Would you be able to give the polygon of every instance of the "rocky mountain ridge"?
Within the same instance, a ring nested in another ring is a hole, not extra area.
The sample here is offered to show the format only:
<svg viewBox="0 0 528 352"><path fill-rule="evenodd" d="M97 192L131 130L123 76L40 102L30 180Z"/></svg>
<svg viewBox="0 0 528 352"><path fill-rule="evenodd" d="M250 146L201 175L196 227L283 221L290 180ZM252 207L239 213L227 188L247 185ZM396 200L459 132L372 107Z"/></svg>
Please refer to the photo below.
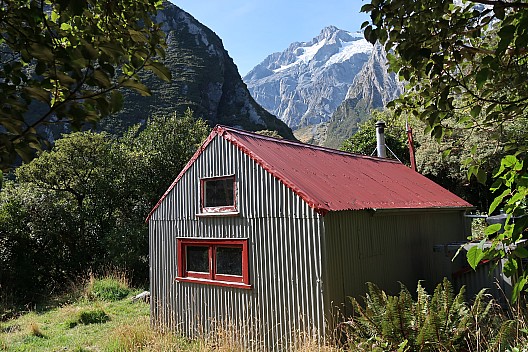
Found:
<svg viewBox="0 0 528 352"><path fill-rule="evenodd" d="M152 91L152 96L146 98L127 90L123 110L116 115L105 119L102 123L103 129L121 132L129 125L145 121L148 117L158 114L182 113L188 108L194 111L194 116L207 120L210 125L223 124L252 131L267 130L277 131L284 138L294 138L291 129L284 123L271 114L254 101L241 78L237 68L232 59L224 48L221 39L212 31L198 21L192 16L175 5L165 2L164 9L158 12L156 20L163 23L162 28L167 35L166 57L162 61L171 72L173 77L171 82L163 82L146 73L144 77L146 84Z"/></svg>
<svg viewBox="0 0 528 352"><path fill-rule="evenodd" d="M394 75L387 74L387 60L384 50L381 46L374 47L364 39L362 32L349 32L330 26L323 29L319 35L310 42L294 42L283 52L271 54L243 78L255 100L267 110L288 124L295 132L297 138L310 143L339 147L342 141L347 138L357 130L357 124L368 117L371 109L381 108L401 93L401 86Z"/></svg>
<svg viewBox="0 0 528 352"><path fill-rule="evenodd" d="M339 147L344 139L348 138L356 132L358 128L358 124L365 120L369 116L372 109L377 109L385 107L389 102L400 96L403 91L403 84L399 81L394 73L388 73L388 61L386 53L382 45L376 44L373 49L371 55L358 74L357 74L344 99L334 113L328 123L324 145L332 147Z"/></svg>
<svg viewBox="0 0 528 352"><path fill-rule="evenodd" d="M266 59L247 74L243 79L255 100L267 110L285 122L293 129L316 124L328 121L345 96L355 76L369 57L372 47L364 38L362 34L349 32L331 26L323 29L319 35L310 42L300 42L292 43L285 51L269 55Z"/></svg>

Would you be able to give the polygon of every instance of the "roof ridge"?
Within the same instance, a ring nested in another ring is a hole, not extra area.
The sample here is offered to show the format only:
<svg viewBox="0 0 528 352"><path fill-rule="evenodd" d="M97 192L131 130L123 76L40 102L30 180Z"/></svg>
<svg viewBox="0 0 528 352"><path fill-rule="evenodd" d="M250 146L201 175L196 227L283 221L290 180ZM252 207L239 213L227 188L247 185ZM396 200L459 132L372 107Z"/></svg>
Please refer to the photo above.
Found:
<svg viewBox="0 0 528 352"><path fill-rule="evenodd" d="M347 156L355 157L365 159L380 161L390 162L394 163L401 164L399 161L387 158L382 158L375 156L370 156L357 153L349 152L327 147L315 145L298 141L294 141L263 135L257 133L244 130L228 126L217 124L213 130L214 131L218 131L217 133L221 134L225 132L232 132L260 139L279 143L283 144L287 144L330 153Z"/></svg>

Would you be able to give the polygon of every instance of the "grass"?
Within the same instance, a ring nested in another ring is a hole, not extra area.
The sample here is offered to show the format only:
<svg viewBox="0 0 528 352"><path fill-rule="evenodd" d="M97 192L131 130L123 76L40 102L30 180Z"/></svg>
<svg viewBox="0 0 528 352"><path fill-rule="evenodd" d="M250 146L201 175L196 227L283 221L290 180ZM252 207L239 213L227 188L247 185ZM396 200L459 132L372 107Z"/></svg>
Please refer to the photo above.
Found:
<svg viewBox="0 0 528 352"><path fill-rule="evenodd" d="M33 352L48 351L62 351L91 352L97 351L122 352L143 351L147 352L194 351L198 352L211 351L245 351L237 331L221 330L197 340L190 340L171 333L155 331L150 327L149 304L140 300L133 302L130 298L141 291L131 289L129 295L122 299L113 301L89 298L88 294L81 295L78 300L53 308L41 311L33 311L0 323L0 351L29 351ZM322 351L331 352L340 350L333 347L320 347L311 338L300 338L295 347L294 351ZM90 292L90 284L86 290Z"/></svg>
<svg viewBox="0 0 528 352"><path fill-rule="evenodd" d="M52 300L45 308L16 315L11 319L0 322L0 351L101 351L199 351L199 344L188 341L173 334L153 331L150 327L149 304L140 300L133 302L130 298L141 291L129 289L127 282L116 276L112 275L99 279L91 277L84 289L73 298Z"/></svg>
<svg viewBox="0 0 528 352"><path fill-rule="evenodd" d="M149 310L149 305L141 302L131 303L127 298L119 301L109 302L82 300L76 303L52 309L43 313L31 312L16 318L0 324L0 350L9 351L105 351L110 338L108 334L124 325L134 323L139 318L144 318L148 322Z"/></svg>
<svg viewBox="0 0 528 352"><path fill-rule="evenodd" d="M115 287L115 283L108 284L108 278L100 279L91 278L81 291L66 299L52 300L50 306L21 314L16 314L10 319L4 321L0 320L0 351L73 351L80 352L97 351L122 352L143 351L147 352L162 351L245 351L239 331L234 327L219 328L196 340L190 340L169 332L162 332L151 329L149 304L141 300L131 301L132 297L141 291L129 289L128 284L122 284L128 294L120 299L110 296L94 294L94 286ZM502 316L502 320L514 323L512 331L517 334L511 341L511 347L504 346L499 350L511 352L528 352L528 333L525 315L518 313L523 311L520 307L509 307L509 317ZM343 350L335 345L319 346L313 337L298 332L294 335L292 351L317 351L334 352ZM487 334L483 338L493 338L500 333L508 333L498 325L489 326L479 323L475 330ZM468 351L475 352L486 351L483 339L475 349L468 346ZM345 348L350 351L357 351L362 343L358 345L351 341ZM365 341L371 345L371 337ZM107 292L106 288L101 291Z"/></svg>

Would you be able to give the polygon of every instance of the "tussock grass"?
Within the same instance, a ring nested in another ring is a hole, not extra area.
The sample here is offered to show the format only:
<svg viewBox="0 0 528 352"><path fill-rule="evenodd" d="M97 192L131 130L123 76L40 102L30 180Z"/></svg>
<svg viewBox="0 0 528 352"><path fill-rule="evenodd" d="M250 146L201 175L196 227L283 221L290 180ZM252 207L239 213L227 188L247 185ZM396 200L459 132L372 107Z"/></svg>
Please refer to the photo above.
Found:
<svg viewBox="0 0 528 352"><path fill-rule="evenodd" d="M45 337L41 330L40 329L39 325L35 322L31 322L29 325L29 334L32 336L38 337L42 338Z"/></svg>
<svg viewBox="0 0 528 352"><path fill-rule="evenodd" d="M124 274L117 272L112 272L101 278L96 277L92 274L90 274L88 282L85 289L85 296L89 299L93 300L116 301L120 300L128 296L131 291L128 280Z"/></svg>
<svg viewBox="0 0 528 352"><path fill-rule="evenodd" d="M189 340L171 332L153 329L150 323L150 305L142 301L132 302L131 297L141 291L128 289L129 293L124 299L112 300L95 298L89 299L87 294L81 295L77 300L43 311L34 311L18 315L11 319L0 322L0 351L85 351L134 352L139 351L152 352L189 351L204 352L208 351L231 352L246 351L248 342L253 351L267 350L264 345L247 341L248 336L243 336L245 329L222 322L214 324L208 332L193 340ZM499 339L501 334L506 334L510 337L508 345L503 344L495 349L499 351L520 352L528 352L528 330L526 310L518 306L508 308L503 317L510 325L500 330L502 325L487 326L482 314L475 314L473 318L476 328L472 331L478 344L467 343L464 350L471 352L488 351L490 339ZM292 330L288 351L300 352L317 351L327 352L369 350L375 340L360 341L364 346L347 344L344 347L330 341L322 347L316 334ZM86 283L84 293L91 291L99 279L93 278ZM402 351L413 351L407 346L400 346ZM377 342L380 351L387 350ZM439 345L439 350L448 350Z"/></svg>
<svg viewBox="0 0 528 352"><path fill-rule="evenodd" d="M149 317L143 317L131 323L121 325L113 330L105 347L105 351L118 352L149 351L198 351L194 343L171 333L166 333L154 330L150 326L150 322Z"/></svg>

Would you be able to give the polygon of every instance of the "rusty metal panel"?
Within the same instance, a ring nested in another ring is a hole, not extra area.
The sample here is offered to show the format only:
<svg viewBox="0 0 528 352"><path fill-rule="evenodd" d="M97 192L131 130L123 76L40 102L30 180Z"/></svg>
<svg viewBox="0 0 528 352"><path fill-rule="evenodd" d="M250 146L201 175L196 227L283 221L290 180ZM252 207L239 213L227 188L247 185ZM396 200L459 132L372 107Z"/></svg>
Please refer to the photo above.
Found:
<svg viewBox="0 0 528 352"><path fill-rule="evenodd" d="M325 217L325 238L324 238L326 270L325 300L326 308L335 311L339 309L343 315L351 314L348 296L356 297L361 303L367 288L366 283L371 281L389 293L396 294L400 291L400 281L413 293L419 280L423 280L423 284L430 293L444 277L451 278L453 267L451 258L441 253L436 253L432 250L436 244L462 240L465 238L463 213L459 211L431 211L400 212L348 211L328 213ZM341 302L348 303L344 307Z"/></svg>
<svg viewBox="0 0 528 352"><path fill-rule="evenodd" d="M322 238L323 230L322 217L297 195L229 141L219 137L213 139L181 177L150 217L151 304L153 324L167 326L188 336L205 336L216 329L225 329L239 337L248 349L261 349L263 345L270 349L279 349L290 345L303 333L322 338L325 327L324 308L322 286ZM250 290L176 281L176 241L178 237L235 238L249 238L249 250ZM203 177L221 176L234 173L237 184L237 204L240 214L235 217L196 217L199 210L199 180Z"/></svg>

